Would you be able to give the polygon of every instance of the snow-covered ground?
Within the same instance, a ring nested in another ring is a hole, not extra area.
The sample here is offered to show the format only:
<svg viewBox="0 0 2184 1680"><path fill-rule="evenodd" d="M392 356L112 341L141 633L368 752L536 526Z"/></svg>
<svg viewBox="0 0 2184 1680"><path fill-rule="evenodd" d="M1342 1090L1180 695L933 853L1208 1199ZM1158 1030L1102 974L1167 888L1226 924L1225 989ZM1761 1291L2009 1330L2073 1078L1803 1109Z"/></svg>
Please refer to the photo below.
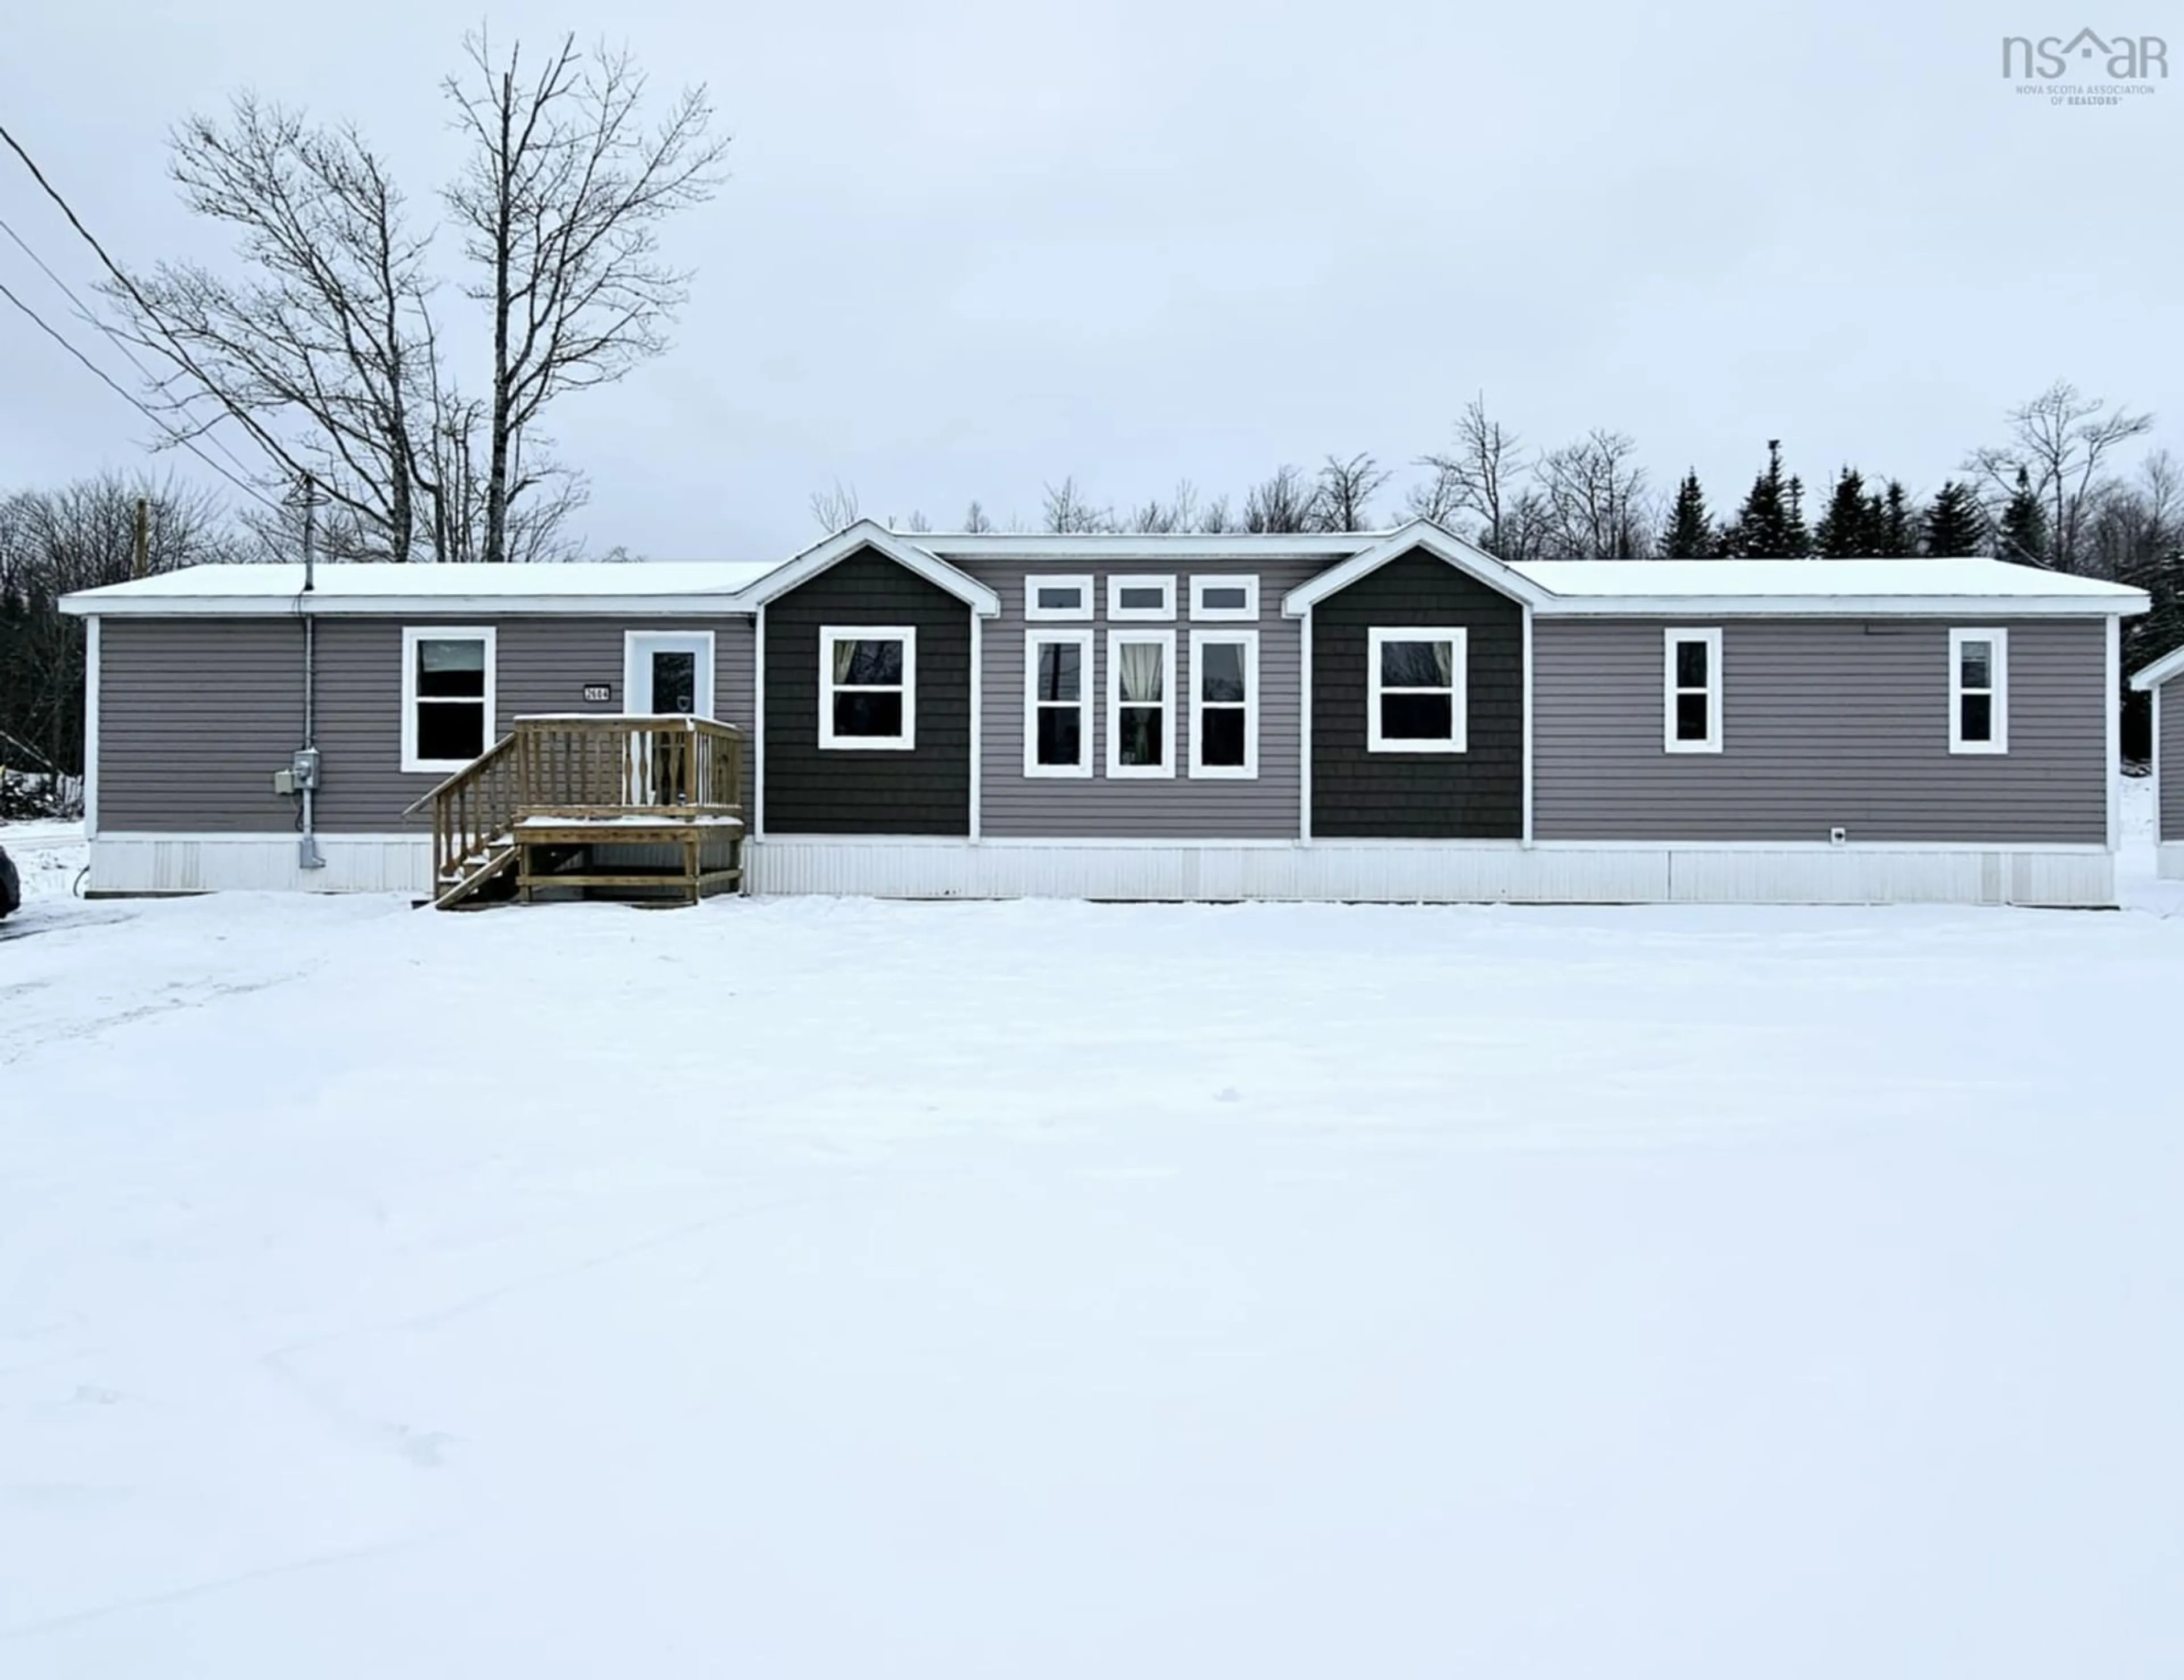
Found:
<svg viewBox="0 0 2184 1680"><path fill-rule="evenodd" d="M32 1677L935 1676L2136 1677L2184 1672L2174 1583L2184 1572L2184 1096L2169 1070L2184 988L2184 891L2154 882L2135 838L2120 915L1966 910L1550 910L715 903L695 913L583 906L438 917L386 900L254 897L97 904L43 893L0 932L0 1675Z"/></svg>

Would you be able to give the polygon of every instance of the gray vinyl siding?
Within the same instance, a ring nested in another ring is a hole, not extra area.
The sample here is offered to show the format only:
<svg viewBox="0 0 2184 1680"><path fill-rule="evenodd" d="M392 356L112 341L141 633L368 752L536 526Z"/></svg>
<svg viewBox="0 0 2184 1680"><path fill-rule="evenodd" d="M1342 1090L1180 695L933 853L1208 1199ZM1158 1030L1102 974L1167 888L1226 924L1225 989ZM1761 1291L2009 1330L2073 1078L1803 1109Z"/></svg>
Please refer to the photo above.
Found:
<svg viewBox="0 0 2184 1680"><path fill-rule="evenodd" d="M301 742L303 631L296 620L106 617L101 626L99 823L109 832L285 832L295 826L296 802L271 793L271 777ZM598 619L549 615L482 619L381 618L341 615L317 620L317 732L322 765L316 824L326 833L393 833L429 821L401 814L443 776L401 770L402 630L432 623L492 624L496 631L496 737L521 715L619 711L622 702L623 634L632 629L711 630L716 635L716 712L724 721L752 726L755 642L751 620ZM583 687L607 684L610 701L585 703Z"/></svg>
<svg viewBox="0 0 2184 1680"><path fill-rule="evenodd" d="M1949 621L1841 620L1580 620L1535 618L1535 837L1546 841L1826 842L1837 826L1852 843L2104 843L2107 816L2105 627L2103 620L2020 620L1972 615L1962 626L2008 628L2008 753L1955 755L1949 751ZM1664 751L1664 631L1670 626L1723 630L1723 751L1712 755Z"/></svg>
<svg viewBox="0 0 2184 1680"><path fill-rule="evenodd" d="M1156 564L1143 560L1103 568L1063 561L971 563L963 567L1000 594L1002 614L982 626L982 834L997 838L1285 839L1299 834L1301 820L1301 625L1280 613L1284 594L1334 562L1330 559ZM1194 631L1256 630L1258 637L1257 776L1253 780L1190 776L1190 634ZM1092 633L1092 776L1083 778L1028 777L1024 775L1025 653L1028 636L1046 631ZM1111 779L1106 775L1109 628L1174 631L1177 664L1168 735L1174 777ZM1178 607L1173 624L1109 625L1106 609L1109 571L1129 574L1175 574ZM1257 576L1260 609L1256 624L1190 622L1190 579L1216 574ZM1094 577L1095 616L1089 620L1026 622L1024 613L1027 576L1089 576Z"/></svg>
<svg viewBox="0 0 2184 1680"><path fill-rule="evenodd" d="M967 836L970 814L971 609L967 604L874 550L855 553L766 604L764 828L769 834ZM915 748L910 751L822 749L818 743L820 634L827 625L908 626L916 629Z"/></svg>
<svg viewBox="0 0 2184 1680"><path fill-rule="evenodd" d="M1524 698L1522 605L1429 554L1399 556L1313 608L1312 832L1316 838L1518 839L1522 835ZM1368 748L1371 628L1460 626L1466 631L1466 750L1459 754L1374 753Z"/></svg>
<svg viewBox="0 0 2184 1680"><path fill-rule="evenodd" d="M2162 843L2184 842L2184 680L2172 680L2158 691L2160 732L2156 750L2159 778L2158 837Z"/></svg>

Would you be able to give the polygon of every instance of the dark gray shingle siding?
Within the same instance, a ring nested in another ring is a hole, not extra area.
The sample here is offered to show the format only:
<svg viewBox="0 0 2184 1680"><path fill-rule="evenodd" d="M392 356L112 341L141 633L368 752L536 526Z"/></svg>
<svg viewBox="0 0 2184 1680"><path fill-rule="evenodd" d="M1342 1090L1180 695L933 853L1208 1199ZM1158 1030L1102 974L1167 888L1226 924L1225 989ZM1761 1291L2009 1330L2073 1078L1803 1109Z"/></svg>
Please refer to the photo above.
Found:
<svg viewBox="0 0 2184 1680"><path fill-rule="evenodd" d="M1827 841L1836 825L1855 843L2103 843L2107 832L2105 630L2103 620L2015 620L1969 613L1962 626L2008 629L2008 753L1997 756L1948 752L1948 621L1834 620L1584 620L1538 617L1535 623L1535 835L1540 840ZM1724 752L1675 755L1663 751L1663 632L1669 626L1723 628Z"/></svg>
<svg viewBox="0 0 2184 1680"><path fill-rule="evenodd" d="M1520 838L1523 806L1523 610L1520 604L1429 554L1417 554L1397 558L1313 609L1312 831L1315 837ZM1373 754L1368 750L1368 630L1406 626L1464 627L1468 632L1468 750L1459 754Z"/></svg>
<svg viewBox="0 0 2184 1680"><path fill-rule="evenodd" d="M772 833L961 836L968 833L970 788L970 608L962 601L876 552L863 549L766 605L764 827ZM819 635L825 625L909 626L916 629L916 748L910 751L821 750L817 738Z"/></svg>

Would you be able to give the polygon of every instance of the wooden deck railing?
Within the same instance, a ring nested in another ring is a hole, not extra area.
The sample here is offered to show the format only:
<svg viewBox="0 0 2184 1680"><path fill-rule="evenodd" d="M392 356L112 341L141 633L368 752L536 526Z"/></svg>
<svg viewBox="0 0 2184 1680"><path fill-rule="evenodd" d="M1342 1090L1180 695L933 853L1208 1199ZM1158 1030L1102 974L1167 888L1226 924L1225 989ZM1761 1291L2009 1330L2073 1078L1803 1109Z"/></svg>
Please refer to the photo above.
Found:
<svg viewBox="0 0 2184 1680"><path fill-rule="evenodd" d="M735 726L689 716L583 715L518 717L511 732L410 808L413 811L429 801L432 809L436 901L451 904L507 864L518 825L526 819L649 818L668 820L741 818L745 747L744 732Z"/></svg>
<svg viewBox="0 0 2184 1680"><path fill-rule="evenodd" d="M664 815L741 816L745 737L733 726L688 717L582 716L516 719L515 737L521 764L524 814L567 816Z"/></svg>

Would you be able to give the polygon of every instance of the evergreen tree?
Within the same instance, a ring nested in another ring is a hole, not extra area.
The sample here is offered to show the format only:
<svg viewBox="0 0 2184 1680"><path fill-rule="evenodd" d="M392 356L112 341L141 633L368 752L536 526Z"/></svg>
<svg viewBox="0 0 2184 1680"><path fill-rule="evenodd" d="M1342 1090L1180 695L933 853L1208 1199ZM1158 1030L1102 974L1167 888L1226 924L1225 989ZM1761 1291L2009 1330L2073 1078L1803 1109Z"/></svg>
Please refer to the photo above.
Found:
<svg viewBox="0 0 2184 1680"><path fill-rule="evenodd" d="M1985 521L1977 501L1968 486L1955 481L1945 481L1924 514L1921 550L1933 557L1964 557L1977 554L1983 546Z"/></svg>
<svg viewBox="0 0 2184 1680"><path fill-rule="evenodd" d="M1805 558L1812 553L1811 539L1803 518L1802 482L1794 476L1785 481L1781 470L1780 440L1769 440L1769 465L1756 479L1734 522L1724 530L1721 553L1754 558Z"/></svg>
<svg viewBox="0 0 2184 1680"><path fill-rule="evenodd" d="M1692 469L1680 482L1670 515L1658 541L1658 549L1660 558L1686 559L1709 557L1716 553L1719 537L1707 508L1700 484Z"/></svg>
<svg viewBox="0 0 2184 1680"><path fill-rule="evenodd" d="M1886 512L1880 497L1867 492L1862 474L1847 466L1840 473L1827 509L1814 530L1814 547L1818 554L1829 558L1871 556L1888 552L1884 546Z"/></svg>
<svg viewBox="0 0 2184 1680"><path fill-rule="evenodd" d="M1889 557L1910 556L1917 552L1916 533L1919 521L1917 515L1900 480L1890 479L1881 498L1878 537L1880 544L1877 552Z"/></svg>
<svg viewBox="0 0 2184 1680"><path fill-rule="evenodd" d="M2015 485L1997 524L1995 557L2019 563L2045 566L2049 563L2046 514L2040 499L2031 487L2027 470L2020 467Z"/></svg>

